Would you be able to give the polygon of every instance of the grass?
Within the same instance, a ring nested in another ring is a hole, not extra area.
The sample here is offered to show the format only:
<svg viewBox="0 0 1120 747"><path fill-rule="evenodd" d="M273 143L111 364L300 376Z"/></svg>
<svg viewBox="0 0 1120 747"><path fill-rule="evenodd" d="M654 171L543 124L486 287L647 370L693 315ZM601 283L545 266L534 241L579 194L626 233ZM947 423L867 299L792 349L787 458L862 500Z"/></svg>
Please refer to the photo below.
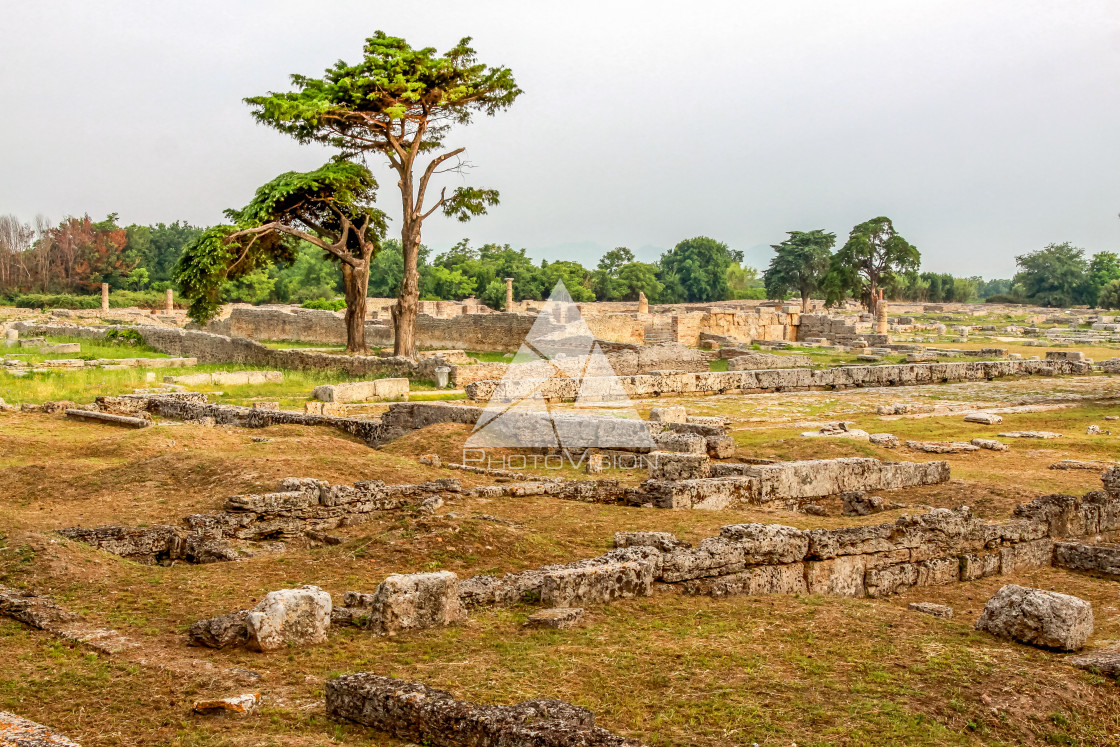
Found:
<svg viewBox="0 0 1120 747"><path fill-rule="evenodd" d="M1120 693L1114 684L1066 665L1061 656L992 638L971 628L986 599L1004 583L1013 582L1075 594L1093 602L1097 625L1092 647L1120 638L1116 582L1051 568L983 581L917 589L885 600L792 596L700 598L668 594L587 607L585 626L565 632L527 628L528 607L474 611L462 626L380 638L358 629L333 629L328 643L271 654L186 648L184 632L196 619L250 607L270 590L314 582L339 599L346 590L371 591L390 573L448 569L462 576L516 571L598 555L609 548L615 530L669 531L694 544L731 523L780 523L805 529L885 522L905 511L854 520L834 513L826 518L746 506L717 512L652 510L533 497L506 500L453 495L435 516L402 510L376 514L370 523L336 529L342 545L312 548L297 542L232 564L144 566L61 539L53 530L68 526L176 524L185 514L214 512L230 494L272 492L284 476L310 476L337 484L372 478L400 484L456 475L466 485L491 484L490 478L420 465L416 456L433 452L458 462L470 426L447 424L416 431L377 450L330 429L277 426L260 431L167 424L136 431L99 427L36 413L0 414L0 583L48 592L98 626L113 627L143 645L135 651L101 657L5 618L0 621L0 708L55 726L83 745L401 745L365 729L327 721L322 707L323 682L340 672L367 671L421 681L476 701L509 703L536 697L562 698L595 710L599 724L652 745L841 745L1114 744L1120 729ZM1120 395L1120 378L1091 377L1076 379L1030 379L898 389L693 398L635 403L642 414L651 406L683 403L691 413L729 415L740 457L813 458L848 456L950 461L951 483L886 493L896 502L951 507L966 503L984 517L1005 518L1015 505L1047 492L1083 493L1100 485L1096 472L1047 470L1058 459L1117 459L1116 436L1086 436L1084 427L1120 410L1111 402L1070 397ZM814 421L839 419L905 439L963 440L1004 430L1054 430L1066 435L1056 441L1013 441L1010 452L939 456L883 449L859 442L798 437ZM931 402L1052 400L1074 404L1070 409L1005 414L1001 426L965 424L960 413L926 418L883 418L873 406L893 400ZM0 387L39 385L79 392L78 401L143 385L143 372L95 370L13 379L0 372ZM192 702L258 689L266 698L261 712L244 719L212 719L191 715ZM283 384L227 389L223 402L272 398L297 404L322 377L292 371ZM905 605L918 600L952 605L958 617L948 621L912 614ZM246 687L223 674L231 666L261 672L261 681Z"/></svg>

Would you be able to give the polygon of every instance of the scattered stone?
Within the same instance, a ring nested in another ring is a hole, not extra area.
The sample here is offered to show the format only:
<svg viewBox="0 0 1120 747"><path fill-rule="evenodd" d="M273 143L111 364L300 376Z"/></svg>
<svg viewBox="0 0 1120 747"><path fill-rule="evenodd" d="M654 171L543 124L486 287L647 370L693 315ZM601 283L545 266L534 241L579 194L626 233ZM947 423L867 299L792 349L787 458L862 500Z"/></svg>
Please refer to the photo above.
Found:
<svg viewBox="0 0 1120 747"><path fill-rule="evenodd" d="M80 747L77 743L45 726L4 711L0 711L0 745L7 747Z"/></svg>
<svg viewBox="0 0 1120 747"><path fill-rule="evenodd" d="M459 601L459 582L457 574L447 571L438 572L392 575L380 584L373 595L367 627L378 635L394 635L400 631L415 630L447 626L464 620L466 615Z"/></svg>
<svg viewBox="0 0 1120 747"><path fill-rule="evenodd" d="M1062 434L1053 432L1043 431L1011 431L997 434L1001 437L1016 438L1051 439L1062 437Z"/></svg>
<svg viewBox="0 0 1120 747"><path fill-rule="evenodd" d="M869 443L889 449L894 449L900 447L900 441L898 437L889 433L875 433L869 435Z"/></svg>
<svg viewBox="0 0 1120 747"><path fill-rule="evenodd" d="M801 437L821 437L850 438L862 440L868 440L870 436L867 432L860 429L853 428L851 423L847 422L838 422L825 424L817 431L811 431L800 433Z"/></svg>
<svg viewBox="0 0 1120 747"><path fill-rule="evenodd" d="M952 619L954 615L953 609L949 606L926 602L915 602L908 605L909 609L921 613L944 619Z"/></svg>
<svg viewBox="0 0 1120 747"><path fill-rule="evenodd" d="M615 548L644 547L653 547L665 553L681 547L689 547L688 543L679 540L674 534L666 532L636 531L632 532L615 532L614 537Z"/></svg>
<svg viewBox="0 0 1120 747"><path fill-rule="evenodd" d="M248 693L222 699L197 701L192 708L197 713L209 715L247 715L253 713L257 708L261 699L260 693Z"/></svg>
<svg viewBox="0 0 1120 747"><path fill-rule="evenodd" d="M528 616L527 624L531 627L542 627L556 629L567 629L575 627L582 621L584 614L583 608L553 608L541 610Z"/></svg>
<svg viewBox="0 0 1120 747"><path fill-rule="evenodd" d="M117 425L134 428L145 428L152 425L151 419L115 415L87 410L68 409L64 412L68 418L85 422L96 422Z"/></svg>
<svg viewBox="0 0 1120 747"><path fill-rule="evenodd" d="M843 516L864 516L888 510L894 506L880 496L869 496L865 491L851 491L840 494Z"/></svg>
<svg viewBox="0 0 1120 747"><path fill-rule="evenodd" d="M420 503L419 510L421 513L432 514L444 505L444 499L438 496L434 495L426 498Z"/></svg>
<svg viewBox="0 0 1120 747"><path fill-rule="evenodd" d="M1112 466L1113 462L1095 461L1061 460L1050 465L1047 469L1056 470L1088 470L1100 472Z"/></svg>
<svg viewBox="0 0 1120 747"><path fill-rule="evenodd" d="M806 504L801 509L806 515L820 516L829 516L828 511L822 506L815 504Z"/></svg>
<svg viewBox="0 0 1120 747"><path fill-rule="evenodd" d="M327 639L327 633L330 623L332 605L330 595L319 587L310 585L294 589L287 589L270 592L246 615L247 637L247 648L264 652L278 650L290 644L302 645L324 643Z"/></svg>
<svg viewBox="0 0 1120 747"><path fill-rule="evenodd" d="M964 420L965 422L989 425L999 424L1003 422L1003 418L997 414L981 412L976 412L965 415Z"/></svg>
<svg viewBox="0 0 1120 747"><path fill-rule="evenodd" d="M1120 677L1120 646L1113 646L1091 651L1068 659L1068 664L1100 675L1115 678Z"/></svg>
<svg viewBox="0 0 1120 747"><path fill-rule="evenodd" d="M1090 424L1086 429L1086 435L1100 435L1102 431L1101 431L1100 427L1094 424Z"/></svg>
<svg viewBox="0 0 1120 747"><path fill-rule="evenodd" d="M934 442L906 441L907 448L920 452L944 454L949 453L959 453L975 451L979 450L979 446L970 443L958 442Z"/></svg>
<svg viewBox="0 0 1120 747"><path fill-rule="evenodd" d="M975 627L1001 637L1044 648L1065 651L1078 651L1093 632L1094 623L1091 603L1074 596L1010 584L1001 588L987 603Z"/></svg>
<svg viewBox="0 0 1120 747"><path fill-rule="evenodd" d="M265 437L251 437L251 443L268 443L273 441L273 439Z"/></svg>
<svg viewBox="0 0 1120 747"><path fill-rule="evenodd" d="M198 621L191 625L188 635L190 645L221 649L229 647L237 647L245 645L248 635L246 619L249 613L246 609L236 612Z"/></svg>
<svg viewBox="0 0 1120 747"><path fill-rule="evenodd" d="M425 454L420 456L418 460L420 464L436 467L441 467L441 457L437 454L432 453L430 454Z"/></svg>
<svg viewBox="0 0 1120 747"><path fill-rule="evenodd" d="M983 449L995 451L1008 451L1010 446L1001 442L992 439L974 438L969 442L973 445Z"/></svg>

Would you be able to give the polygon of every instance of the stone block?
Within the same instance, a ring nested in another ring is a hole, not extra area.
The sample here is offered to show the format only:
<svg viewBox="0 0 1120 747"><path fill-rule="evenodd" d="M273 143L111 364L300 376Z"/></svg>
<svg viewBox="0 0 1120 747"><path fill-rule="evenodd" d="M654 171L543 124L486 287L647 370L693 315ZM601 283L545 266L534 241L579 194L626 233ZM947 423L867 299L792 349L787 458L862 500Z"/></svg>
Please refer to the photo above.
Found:
<svg viewBox="0 0 1120 747"><path fill-rule="evenodd" d="M1054 546L1053 562L1055 566L1072 570L1098 573L1115 578L1120 578L1120 545L1112 544L1093 545L1074 542L1056 542Z"/></svg>
<svg viewBox="0 0 1120 747"><path fill-rule="evenodd" d="M1003 422L1003 418L999 415L993 413L979 412L976 412L965 415L964 422L988 425L995 425Z"/></svg>
<svg viewBox="0 0 1120 747"><path fill-rule="evenodd" d="M869 435L869 441L871 444L890 449L899 448L900 442L898 437L889 433L875 433Z"/></svg>
<svg viewBox="0 0 1120 747"><path fill-rule="evenodd" d="M793 563L781 565L769 565L750 568L724 576L687 581L683 583L684 593L692 595L701 595L718 597L737 595L792 594L806 593L807 589L804 563Z"/></svg>
<svg viewBox="0 0 1120 747"><path fill-rule="evenodd" d="M188 636L190 645L221 649L223 648L244 646L248 639L247 617L249 613L246 609L236 612L194 622L189 630Z"/></svg>
<svg viewBox="0 0 1120 747"><path fill-rule="evenodd" d="M1009 451L1010 445L991 439L975 438L970 441L970 444L981 449L996 451Z"/></svg>
<svg viewBox="0 0 1120 747"><path fill-rule="evenodd" d="M677 538L674 534L666 532L640 531L632 532L615 532L614 537L615 548L644 547L653 547L665 553L681 547L689 546Z"/></svg>
<svg viewBox="0 0 1120 747"><path fill-rule="evenodd" d="M292 645L308 645L326 642L331 618L331 599L329 594L316 586L306 586L270 592L246 615L247 637L247 648L264 652L273 651Z"/></svg>
<svg viewBox="0 0 1120 747"><path fill-rule="evenodd" d="M710 469L708 456L704 454L667 452L663 451L655 451L648 454L648 469L649 479L675 481L708 478Z"/></svg>
<svg viewBox="0 0 1120 747"><path fill-rule="evenodd" d="M546 571L541 584L541 603L550 607L570 607L580 604L606 603L615 599L651 595L655 569L652 564L633 561L622 561L572 568L564 568Z"/></svg>
<svg viewBox="0 0 1120 747"><path fill-rule="evenodd" d="M685 423L687 420L687 413L685 407L655 407L650 410L648 419L652 422L661 423Z"/></svg>
<svg viewBox="0 0 1120 747"><path fill-rule="evenodd" d="M734 439L729 435L710 435L705 437L707 453L709 457L716 459L727 459L735 456L736 446Z"/></svg>
<svg viewBox="0 0 1120 747"><path fill-rule="evenodd" d="M975 627L1001 637L1044 648L1063 651L1078 651L1093 632L1094 623L1091 603L1074 596L1010 584L1001 588L987 603Z"/></svg>
<svg viewBox="0 0 1120 747"><path fill-rule="evenodd" d="M1001 571L1001 554L997 552L990 552L986 553L970 553L959 556L961 581L970 581L995 575L999 575Z"/></svg>
<svg viewBox="0 0 1120 747"><path fill-rule="evenodd" d="M1035 541L1025 542L1012 546L1000 548L1000 563L1001 573L1006 575L1025 570L1052 565L1053 549L1053 542L1048 539L1040 539Z"/></svg>
<svg viewBox="0 0 1120 747"><path fill-rule="evenodd" d="M927 602L915 602L908 605L909 609L920 613L943 619L952 619L954 615L953 607Z"/></svg>
<svg viewBox="0 0 1120 747"><path fill-rule="evenodd" d="M536 627L556 629L567 629L576 627L581 623L584 615L583 608L553 608L541 610L530 615L527 620L527 626Z"/></svg>
<svg viewBox="0 0 1120 747"><path fill-rule="evenodd" d="M379 635L393 635L401 631L425 629L450 625L464 620L466 616L459 599L459 581L456 574L446 571L391 576L379 585L372 600L368 627Z"/></svg>

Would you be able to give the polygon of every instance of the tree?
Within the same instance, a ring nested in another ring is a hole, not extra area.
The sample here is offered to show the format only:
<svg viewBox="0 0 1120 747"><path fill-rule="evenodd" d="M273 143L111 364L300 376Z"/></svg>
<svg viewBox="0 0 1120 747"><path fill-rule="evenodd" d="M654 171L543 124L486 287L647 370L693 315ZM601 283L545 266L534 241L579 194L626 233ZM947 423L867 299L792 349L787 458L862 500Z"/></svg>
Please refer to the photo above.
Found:
<svg viewBox="0 0 1120 747"><path fill-rule="evenodd" d="M742 262L742 252L730 250L727 245L710 238L701 236L680 242L671 250L661 256L659 279L664 285L667 293L672 293L672 302L701 302L726 300L729 296L727 273L732 264Z"/></svg>
<svg viewBox="0 0 1120 747"><path fill-rule="evenodd" d="M444 188L430 205L427 201L431 179L440 172L461 170L462 164L443 166L463 153L464 147L445 149L445 140L453 125L467 125L476 113L494 114L509 107L521 93L509 68L480 65L467 37L441 56L433 48L413 49L402 39L388 36L379 31L367 39L362 60L352 65L339 61L320 78L292 75L295 91L248 98L256 119L303 142L320 142L339 148L347 158L372 151L384 155L398 176L402 202L401 240L404 275L393 311L396 355L416 355L414 328L419 298L418 256L423 221L438 210L463 222L486 212L487 207L498 204L498 191L460 186L449 195ZM420 169L419 158L437 152L433 157Z"/></svg>
<svg viewBox="0 0 1120 747"><path fill-rule="evenodd" d="M1099 294L1103 288L1115 280L1120 279L1120 256L1113 252L1103 251L1093 255L1088 267L1088 282L1084 301L1091 305L1097 304Z"/></svg>
<svg viewBox="0 0 1120 747"><path fill-rule="evenodd" d="M626 264L619 269L617 283L623 290L616 300L638 301L640 293L644 293L650 303L660 303L664 289L663 285L658 279L658 267L654 264L634 261Z"/></svg>
<svg viewBox="0 0 1120 747"><path fill-rule="evenodd" d="M832 257L827 285L829 289L828 300L833 302L848 296L860 298L870 311L874 311L874 302L881 287L892 285L899 273L917 270L920 264L920 251L895 232L891 219L881 216L857 225L853 228L845 245Z"/></svg>
<svg viewBox="0 0 1120 747"><path fill-rule="evenodd" d="M763 276L768 299L783 300L791 293L797 293L801 299L803 312L808 312L811 295L821 289L822 281L828 272L832 256L832 249L835 244L835 234L818 229L810 231L789 231L787 239L777 245L772 245L775 254Z"/></svg>
<svg viewBox="0 0 1120 747"><path fill-rule="evenodd" d="M591 273L590 282L591 289L599 300L608 301L619 300L626 292L625 286L619 282L619 274L624 266L634 262L634 253L626 247L616 247L603 255L600 259L596 269Z"/></svg>
<svg viewBox="0 0 1120 747"><path fill-rule="evenodd" d="M1120 279L1116 279L1109 283L1100 290L1097 302L1098 308L1112 309L1116 309L1120 308Z"/></svg>
<svg viewBox="0 0 1120 747"><path fill-rule="evenodd" d="M539 273L538 287L549 292L553 289L558 281L563 281L572 300L576 302L590 302L596 300L596 296L589 286L590 273L579 263L571 261L558 261L550 263L546 261L542 261Z"/></svg>
<svg viewBox="0 0 1120 747"><path fill-rule="evenodd" d="M1086 292L1088 264L1084 258L1084 250L1074 247L1068 241L1060 244L1051 244L1040 250L1016 257L1016 262L1020 270L1014 278L1014 285L1022 286L1024 299L1031 304L1055 307L1068 307L1079 303Z"/></svg>
<svg viewBox="0 0 1120 747"><path fill-rule="evenodd" d="M373 205L377 184L366 166L338 159L310 172L286 172L259 188L250 204L238 211L225 211L232 224L213 227L184 249L175 277L183 294L191 301L189 316L202 323L215 316L224 284L241 279L274 263L292 264L300 239L318 247L341 266L346 304L347 352L366 352L364 323L371 256L375 254L385 230L385 215Z"/></svg>

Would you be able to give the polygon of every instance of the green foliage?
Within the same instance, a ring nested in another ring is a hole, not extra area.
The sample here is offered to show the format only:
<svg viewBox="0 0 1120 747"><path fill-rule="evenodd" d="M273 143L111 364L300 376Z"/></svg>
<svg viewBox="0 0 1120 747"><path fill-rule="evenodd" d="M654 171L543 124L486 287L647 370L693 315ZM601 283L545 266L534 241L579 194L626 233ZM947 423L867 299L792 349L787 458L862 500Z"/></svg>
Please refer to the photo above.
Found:
<svg viewBox="0 0 1120 747"><path fill-rule="evenodd" d="M133 347L146 344L141 334L135 330L129 329L116 329L107 331L104 337L105 342L111 344Z"/></svg>
<svg viewBox="0 0 1120 747"><path fill-rule="evenodd" d="M538 282L542 296L546 293L550 294L558 282L563 282L573 301L578 302L587 302L594 301L596 297L589 285L590 273L577 262L567 261L550 262L542 261Z"/></svg>
<svg viewBox="0 0 1120 747"><path fill-rule="evenodd" d="M764 274L764 281L767 297L774 300L784 300L791 294L797 294L804 302L821 290L823 280L828 272L832 256L832 249L835 244L835 235L820 229L809 231L789 231L787 239L777 245L772 245L775 254Z"/></svg>
<svg viewBox="0 0 1120 747"><path fill-rule="evenodd" d="M101 295L97 294L20 294L13 298L13 305L20 308L35 308L48 309L52 308L80 310L99 309L101 305ZM120 291L111 291L108 304L112 308L129 308L134 307L156 309L162 309L165 304L165 293L150 291Z"/></svg>
<svg viewBox="0 0 1120 747"><path fill-rule="evenodd" d="M824 282L828 302L833 303L850 296L861 299L869 308L872 296L881 286L885 291L897 283L897 275L918 270L920 263L920 252L896 232L892 222L889 218L881 216L857 225L853 228L845 245L833 255L828 276Z"/></svg>
<svg viewBox="0 0 1120 747"><path fill-rule="evenodd" d="M1088 272L1089 266L1084 257L1084 250L1074 247L1068 241L1060 244L1051 244L1040 250L1015 257L1020 270L1014 278L1014 284L1022 287L1025 300L1031 304L1054 307L1067 307L1083 302L1088 293Z"/></svg>
<svg viewBox="0 0 1120 747"><path fill-rule="evenodd" d="M638 301L640 291L644 292L649 303L660 303L664 292L664 286L658 278L658 265L643 262L631 261L621 266L618 271L616 288L620 288L621 292L617 297L609 300Z"/></svg>
<svg viewBox="0 0 1120 747"><path fill-rule="evenodd" d="M710 238L701 236L683 241L661 257L659 280L663 283L666 302L673 303L727 300L730 296L727 278L728 269L734 264L742 261L742 252L730 250L727 245Z"/></svg>
<svg viewBox="0 0 1120 747"><path fill-rule="evenodd" d="M1116 279L1111 281L1102 288L1100 290L1098 294L1097 307L1107 309L1120 309L1120 279Z"/></svg>
<svg viewBox="0 0 1120 747"><path fill-rule="evenodd" d="M1090 261L1088 269L1087 287L1084 299L1085 303L1092 305L1099 305L1098 300L1099 295L1103 289L1114 281L1120 279L1120 256L1113 252L1103 251L1095 254Z"/></svg>
<svg viewBox="0 0 1120 747"><path fill-rule="evenodd" d="M344 298L327 299L317 298L302 302L301 307L307 309L338 311L346 308L346 303Z"/></svg>
<svg viewBox="0 0 1120 747"><path fill-rule="evenodd" d="M275 279L274 289L268 301L284 303L301 303L314 299L331 299L343 293L343 279L337 260L323 250L308 243L301 241L297 247L295 260L289 265L272 265L268 273Z"/></svg>

